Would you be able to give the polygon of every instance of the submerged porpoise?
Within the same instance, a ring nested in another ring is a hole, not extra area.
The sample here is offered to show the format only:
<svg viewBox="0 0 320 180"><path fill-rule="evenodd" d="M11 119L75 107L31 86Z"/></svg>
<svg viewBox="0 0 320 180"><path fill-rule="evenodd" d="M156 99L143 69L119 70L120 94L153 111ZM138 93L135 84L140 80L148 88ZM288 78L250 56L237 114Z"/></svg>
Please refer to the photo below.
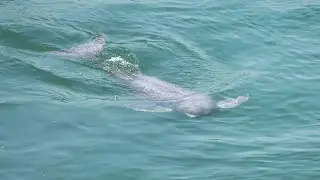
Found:
<svg viewBox="0 0 320 180"><path fill-rule="evenodd" d="M139 104L139 101L129 108L139 111L154 111L161 112L174 111L183 113L190 117L206 115L226 109L235 107L248 100L248 96L239 96L236 98L229 98L218 102L212 99L209 95L198 93L159 79L158 78L142 74L141 72L129 74L117 71L112 71L110 72L120 79L125 81L129 88L133 88L138 94L143 96L148 100L150 100L149 103L143 103ZM99 35L94 40L76 47L60 51L53 52L56 55L78 57L88 57L93 56L103 51L105 43L105 39L103 35Z"/></svg>
<svg viewBox="0 0 320 180"><path fill-rule="evenodd" d="M200 93L183 88L179 86L159 79L155 77L150 76L140 73L129 75L125 75L121 73L117 72L115 75L125 81L127 85L134 89L139 95L143 95L147 99L152 100L148 103L146 103L147 107L143 104L136 103L130 108L140 111L154 111L161 112L174 111L183 113L190 117L195 117L209 114L221 111L225 109L236 107L247 100L249 96L239 96L236 98L229 98L218 102L211 98L209 95Z"/></svg>

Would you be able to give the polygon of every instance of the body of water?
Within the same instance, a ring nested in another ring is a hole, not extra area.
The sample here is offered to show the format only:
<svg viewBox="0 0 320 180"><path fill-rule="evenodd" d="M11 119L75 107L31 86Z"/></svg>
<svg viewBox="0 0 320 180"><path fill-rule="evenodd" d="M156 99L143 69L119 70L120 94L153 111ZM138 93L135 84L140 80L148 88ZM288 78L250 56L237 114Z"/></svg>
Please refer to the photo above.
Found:
<svg viewBox="0 0 320 180"><path fill-rule="evenodd" d="M0 0L0 180L72 180L166 180L170 179L197 180L273 180L277 179L314 180L320 177L320 36L320 2L315 0L232 0L226 1L210 0L91 0L59 0L55 1L35 0ZM248 94L249 100L237 107L224 112L193 118L174 112L140 112L124 107L126 101L135 98L133 92L107 72L115 59L128 64L147 75L199 92L206 93L218 100ZM94 58L73 58L53 56L47 52L73 47L91 40L96 34L103 34L107 40L102 54Z"/></svg>

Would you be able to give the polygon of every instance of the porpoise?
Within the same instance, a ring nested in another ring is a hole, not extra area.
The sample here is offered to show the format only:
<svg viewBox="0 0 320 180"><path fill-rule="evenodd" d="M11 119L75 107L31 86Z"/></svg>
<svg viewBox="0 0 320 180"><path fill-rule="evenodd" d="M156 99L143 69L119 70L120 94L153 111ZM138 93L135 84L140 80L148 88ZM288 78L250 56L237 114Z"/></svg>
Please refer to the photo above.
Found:
<svg viewBox="0 0 320 180"><path fill-rule="evenodd" d="M249 96L239 96L236 98L230 98L217 102L208 95L192 91L171 83L158 79L158 78L146 75L140 72L127 74L127 73L116 71L112 71L110 72L123 81L128 85L128 88L132 88L141 96L149 100L149 103L136 103L128 107L138 111L156 111L161 112L174 111L183 113L190 117L195 117L204 115L208 115L212 113L218 112L224 109L232 108L237 106L248 100ZM105 44L105 39L103 35L98 35L93 40L81 45L71 48L59 51L52 52L52 54L63 56L68 56L82 58L92 57L102 52Z"/></svg>
<svg viewBox="0 0 320 180"><path fill-rule="evenodd" d="M235 107L239 105L248 100L248 96L239 96L236 98L230 98L220 101L216 101L210 96L206 94L196 92L171 83L161 80L158 78L139 73L127 75L120 72L115 72L114 75L121 79L125 81L128 86L136 91L138 95L142 96L150 101L147 103L136 103L128 107L138 111L154 111L161 112L174 111L183 113L190 117L194 117L212 114L223 110Z"/></svg>

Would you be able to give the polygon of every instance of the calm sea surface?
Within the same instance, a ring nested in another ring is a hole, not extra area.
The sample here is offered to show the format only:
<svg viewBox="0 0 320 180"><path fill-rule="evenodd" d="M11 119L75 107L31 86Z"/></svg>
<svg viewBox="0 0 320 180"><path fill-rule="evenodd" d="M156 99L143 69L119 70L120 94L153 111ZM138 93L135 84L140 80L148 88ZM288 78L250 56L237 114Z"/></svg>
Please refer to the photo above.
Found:
<svg viewBox="0 0 320 180"><path fill-rule="evenodd" d="M193 180L271 180L279 179L302 180L320 179L320 2L316 0L231 0L227 1L209 0L58 0L54 1L38 0L0 0L0 180L166 180L170 179ZM224 112L192 119L180 113L139 112L125 107L127 100L139 104L127 87L104 70L103 63L115 59L133 65L145 74L200 92L209 94L217 100L249 94L249 100L238 107ZM90 40L98 33L104 34L107 42L103 53L95 59L99 62L95 64L89 61L52 56L47 52L76 46Z"/></svg>

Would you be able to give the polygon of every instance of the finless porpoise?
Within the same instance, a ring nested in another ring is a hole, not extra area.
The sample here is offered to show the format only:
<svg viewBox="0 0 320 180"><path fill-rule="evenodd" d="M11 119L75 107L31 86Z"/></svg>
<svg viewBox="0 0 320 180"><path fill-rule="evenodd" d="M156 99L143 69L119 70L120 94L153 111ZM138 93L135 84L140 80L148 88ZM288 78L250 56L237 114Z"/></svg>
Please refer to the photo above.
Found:
<svg viewBox="0 0 320 180"><path fill-rule="evenodd" d="M231 98L216 102L208 95L192 91L179 86L159 79L154 77L143 74L141 72L129 74L116 71L110 72L120 79L125 81L129 88L133 88L138 93L150 101L150 103L140 105L137 103L129 108L139 111L162 111L160 112L174 111L183 113L190 117L195 117L209 114L221 111L221 110L235 107L248 100L249 96L239 96L236 98ZM61 56L68 56L81 58L94 56L104 51L105 39L103 35L99 35L93 40L84 44L71 48L60 51L51 52L54 54Z"/></svg>

